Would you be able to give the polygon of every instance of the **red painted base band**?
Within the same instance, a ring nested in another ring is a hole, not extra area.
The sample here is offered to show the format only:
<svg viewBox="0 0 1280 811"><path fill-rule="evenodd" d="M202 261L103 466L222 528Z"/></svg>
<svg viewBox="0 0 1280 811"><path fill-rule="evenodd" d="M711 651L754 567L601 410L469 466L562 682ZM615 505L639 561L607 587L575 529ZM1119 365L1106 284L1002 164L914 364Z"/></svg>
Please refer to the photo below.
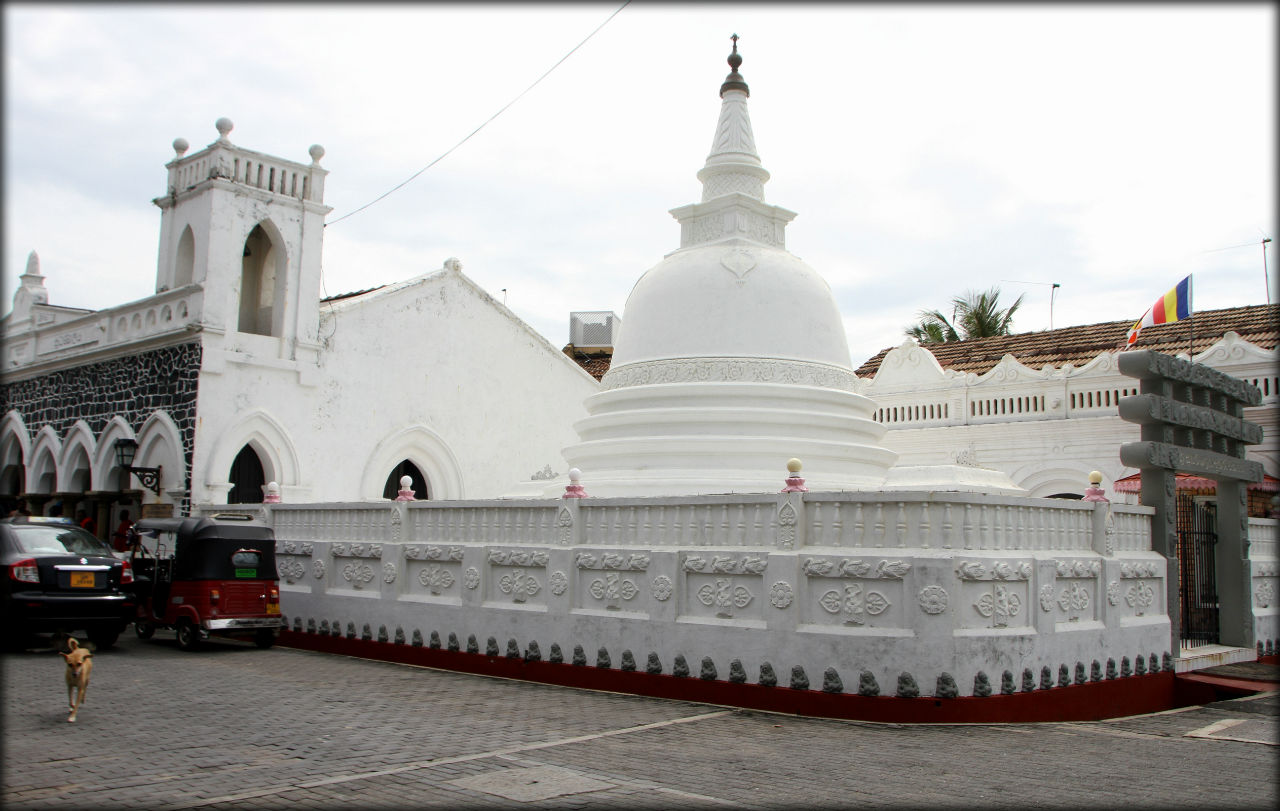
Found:
<svg viewBox="0 0 1280 811"><path fill-rule="evenodd" d="M1148 713L1214 700L1215 694L1211 685L1187 684L1170 671L1028 692L947 699L929 697L863 696L847 693L831 694L815 690L801 690L659 674L509 658L283 630L279 638L279 645L300 649L562 686L738 707L807 716L895 723L1002 723L1087 721Z"/></svg>

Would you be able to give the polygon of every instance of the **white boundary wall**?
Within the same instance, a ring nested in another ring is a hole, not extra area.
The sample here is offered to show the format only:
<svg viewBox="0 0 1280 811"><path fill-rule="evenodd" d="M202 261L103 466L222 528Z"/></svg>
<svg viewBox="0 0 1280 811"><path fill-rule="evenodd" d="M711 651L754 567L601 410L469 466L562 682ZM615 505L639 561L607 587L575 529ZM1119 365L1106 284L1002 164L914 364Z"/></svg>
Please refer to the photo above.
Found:
<svg viewBox="0 0 1280 811"><path fill-rule="evenodd" d="M1004 670L1020 685L1026 668L1039 685L1044 667L1057 685L1060 666L1081 667L1151 663L1168 652L1170 628L1163 596L1167 562L1151 549L1149 507L957 493L837 493L647 498L269 505L256 509L275 528L284 612L295 629L332 627L441 637L495 639L503 652L511 639L523 651L536 640L545 659L554 642L568 661L578 645L592 664L602 646L617 668L624 650L630 650L641 667L654 651L668 674L678 653L696 670L709 656L723 679L737 658L753 683L762 664L769 661L784 686L794 665L802 667L816 687L827 668L835 668L851 693L861 672L870 671L885 694L893 694L900 673L910 673L927 696L943 671L955 677L961 696L971 694L980 670L998 692ZM1270 551L1270 576L1256 572L1258 589L1274 588L1275 522L1253 520L1257 552Z"/></svg>

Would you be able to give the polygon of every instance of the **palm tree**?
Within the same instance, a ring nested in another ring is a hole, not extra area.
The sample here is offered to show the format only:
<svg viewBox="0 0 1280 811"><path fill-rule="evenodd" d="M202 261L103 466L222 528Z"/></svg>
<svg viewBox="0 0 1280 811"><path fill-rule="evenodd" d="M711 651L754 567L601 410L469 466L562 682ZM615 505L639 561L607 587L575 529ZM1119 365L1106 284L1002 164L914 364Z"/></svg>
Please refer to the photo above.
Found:
<svg viewBox="0 0 1280 811"><path fill-rule="evenodd" d="M1000 308L999 303L1000 288L993 288L980 292L970 291L952 300L953 308L950 320L938 310L919 311L920 322L906 329L905 333L922 344L949 342L1011 334L1012 317L1023 301L1023 296L1019 296L1008 308Z"/></svg>

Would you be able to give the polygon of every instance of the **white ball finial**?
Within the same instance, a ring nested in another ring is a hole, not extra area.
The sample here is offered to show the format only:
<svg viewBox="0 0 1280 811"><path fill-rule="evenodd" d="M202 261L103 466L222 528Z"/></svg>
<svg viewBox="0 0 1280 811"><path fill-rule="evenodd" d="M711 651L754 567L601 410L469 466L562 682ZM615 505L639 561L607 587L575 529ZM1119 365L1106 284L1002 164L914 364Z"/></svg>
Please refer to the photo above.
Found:
<svg viewBox="0 0 1280 811"><path fill-rule="evenodd" d="M181 157L189 148L189 143L186 139L179 137L173 141L172 145L177 157Z"/></svg>
<svg viewBox="0 0 1280 811"><path fill-rule="evenodd" d="M319 163L320 159L325 155L325 149L320 144L313 144L308 151L314 163Z"/></svg>
<svg viewBox="0 0 1280 811"><path fill-rule="evenodd" d="M408 490L412 489L412 484L413 482L411 477L407 475L401 477L399 481L401 490Z"/></svg>
<svg viewBox="0 0 1280 811"><path fill-rule="evenodd" d="M1103 475L1100 471L1094 470L1089 473L1088 478L1090 484L1096 487L1102 483Z"/></svg>
<svg viewBox="0 0 1280 811"><path fill-rule="evenodd" d="M215 122L215 126L219 134L219 141L226 141L228 133L235 127L233 123L228 117L221 117Z"/></svg>
<svg viewBox="0 0 1280 811"><path fill-rule="evenodd" d="M568 470L568 477L571 482L575 484L579 483L581 479L581 470L575 467Z"/></svg>
<svg viewBox="0 0 1280 811"><path fill-rule="evenodd" d="M788 471L793 474L798 474L802 468L801 460L797 458L790 458L786 465Z"/></svg>

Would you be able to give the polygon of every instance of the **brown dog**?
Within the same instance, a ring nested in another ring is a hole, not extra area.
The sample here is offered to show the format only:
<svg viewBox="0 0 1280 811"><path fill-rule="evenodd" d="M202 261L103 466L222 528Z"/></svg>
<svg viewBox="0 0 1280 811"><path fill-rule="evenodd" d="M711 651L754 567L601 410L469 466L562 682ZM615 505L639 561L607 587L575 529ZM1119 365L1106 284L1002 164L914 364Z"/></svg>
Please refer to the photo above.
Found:
<svg viewBox="0 0 1280 811"><path fill-rule="evenodd" d="M68 697L70 712L67 722L75 722L78 709L84 702L92 668L92 654L87 648L81 648L75 638L69 638L67 643L70 652L61 653L67 665L65 678L68 689Z"/></svg>

